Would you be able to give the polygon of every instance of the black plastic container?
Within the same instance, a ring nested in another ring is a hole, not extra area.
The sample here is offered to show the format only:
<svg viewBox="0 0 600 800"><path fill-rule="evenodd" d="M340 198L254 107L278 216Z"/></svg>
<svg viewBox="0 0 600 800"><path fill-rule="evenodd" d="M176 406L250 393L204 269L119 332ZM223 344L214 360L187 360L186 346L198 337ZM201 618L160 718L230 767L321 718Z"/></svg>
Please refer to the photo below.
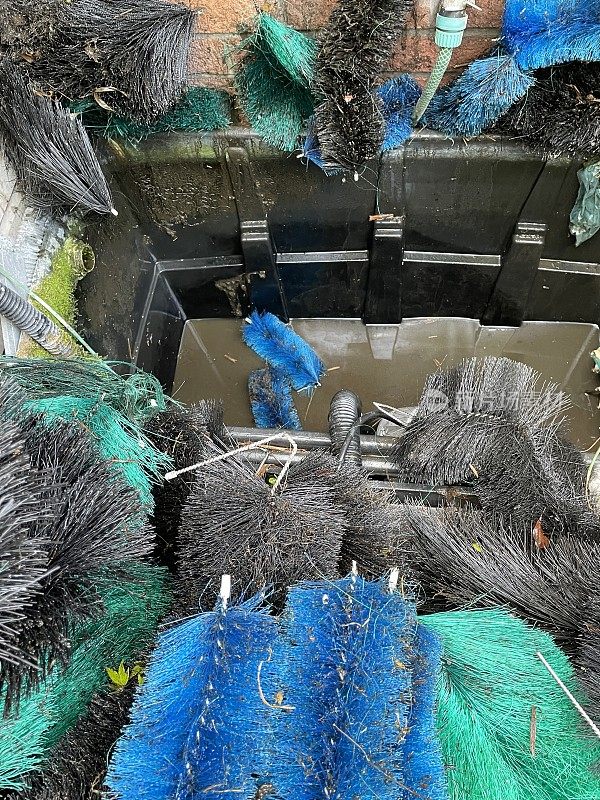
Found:
<svg viewBox="0 0 600 800"><path fill-rule="evenodd" d="M157 375L167 390L171 390L183 328L188 319L242 317L253 306L287 317L361 318L366 324L394 324L410 317L466 317L490 325L518 326L525 320L598 323L600 319L600 235L576 250L568 230L569 214L577 193L577 164L568 160L546 160L517 143L495 138L459 143L428 132L415 137L403 150L398 150L371 164L358 181L339 177L327 178L318 168L265 147L250 131L233 130L213 138L179 135L153 138L135 148L113 141L109 163L119 217L87 230L98 264L79 286L85 337L101 354L135 363Z"/></svg>

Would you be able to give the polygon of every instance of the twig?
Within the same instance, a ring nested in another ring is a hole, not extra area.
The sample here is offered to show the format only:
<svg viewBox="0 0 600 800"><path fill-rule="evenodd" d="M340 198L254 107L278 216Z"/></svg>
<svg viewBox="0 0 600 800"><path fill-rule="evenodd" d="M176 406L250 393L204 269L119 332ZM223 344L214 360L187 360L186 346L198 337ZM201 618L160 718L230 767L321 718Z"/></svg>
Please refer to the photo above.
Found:
<svg viewBox="0 0 600 800"><path fill-rule="evenodd" d="M257 682L258 690L260 698L264 705L272 709L286 711L294 711L297 709L293 706L290 706L274 704L269 703L266 698L263 692L261 684L261 672L264 661L261 661L258 666L257 677Z"/></svg>
<svg viewBox="0 0 600 800"><path fill-rule="evenodd" d="M596 725L563 682L547 661L539 650L536 655L565 694L598 738L600 738L600 728Z"/></svg>

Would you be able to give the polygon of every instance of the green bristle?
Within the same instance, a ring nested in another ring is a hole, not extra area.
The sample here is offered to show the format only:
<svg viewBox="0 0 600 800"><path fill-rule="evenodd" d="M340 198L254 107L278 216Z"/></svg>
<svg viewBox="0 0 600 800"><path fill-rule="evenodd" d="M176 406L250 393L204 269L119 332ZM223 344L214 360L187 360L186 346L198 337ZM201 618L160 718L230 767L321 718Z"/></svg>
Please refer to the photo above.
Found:
<svg viewBox="0 0 600 800"><path fill-rule="evenodd" d="M71 109L75 114L80 114L84 125L87 129L107 138L123 138L135 143L155 134L176 131L213 131L228 127L231 123L231 102L228 94L224 91L199 87L190 89L175 108L154 123L145 125L104 110L91 100L80 101L71 105Z"/></svg>
<svg viewBox="0 0 600 800"><path fill-rule="evenodd" d="M442 675L438 689L438 709L437 724L446 765L451 800L596 800L600 795L600 775L592 770L600 758L600 743L583 725L576 710L536 656L540 651L571 691L579 694L569 660L548 635L532 628L500 609L485 611L448 612L421 617L420 621L440 636L444 647Z"/></svg>
<svg viewBox="0 0 600 800"><path fill-rule="evenodd" d="M68 396L100 401L109 405L133 422L141 425L157 413L166 409L166 399L159 381L152 375L141 370L127 377L117 374L113 368L119 366L118 362L84 359L50 359L46 360L19 358L5 356L0 358L0 372L13 380L24 389L31 400Z"/></svg>
<svg viewBox="0 0 600 800"><path fill-rule="evenodd" d="M28 774L40 770L53 747L85 712L95 693L110 684L106 669L136 659L149 644L160 619L167 610L170 596L166 588L166 570L142 563L130 568L120 585L98 585L107 611L104 615L81 626L74 637L72 660L64 672L51 675L39 691L22 702L18 714L2 721L0 725L0 788L21 791L26 787Z"/></svg>
<svg viewBox="0 0 600 800"><path fill-rule="evenodd" d="M274 69L281 69L285 71L291 80L308 88L313 79L315 63L318 47L316 40L310 38L277 20L267 13L260 13L257 18L255 34L252 38L254 46L261 51L265 59L271 64Z"/></svg>
<svg viewBox="0 0 600 800"><path fill-rule="evenodd" d="M283 150L292 151L297 147L298 139L305 124L314 111L314 98L310 88L317 49L316 41L279 22L266 13L258 16L254 33L245 39L239 47L246 53L237 68L235 80L242 108L253 127L269 143Z"/></svg>
<svg viewBox="0 0 600 800"><path fill-rule="evenodd" d="M119 472L131 487L136 489L145 508L151 513L154 507L152 492L152 479L159 480L169 469L171 462L168 457L156 449L137 425L106 403L79 397L63 396L45 398L27 402L24 407L27 412L43 415L43 420L49 424L58 419L70 422L76 421L90 431L96 441L101 457L112 464L115 470Z"/></svg>

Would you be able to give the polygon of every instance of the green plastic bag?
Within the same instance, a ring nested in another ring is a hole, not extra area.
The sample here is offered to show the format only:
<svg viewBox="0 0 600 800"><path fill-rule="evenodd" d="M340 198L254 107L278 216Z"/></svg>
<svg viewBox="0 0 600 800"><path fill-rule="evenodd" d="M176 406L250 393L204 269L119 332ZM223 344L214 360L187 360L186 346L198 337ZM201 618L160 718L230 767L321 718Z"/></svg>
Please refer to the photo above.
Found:
<svg viewBox="0 0 600 800"><path fill-rule="evenodd" d="M600 160L584 166L578 173L580 187L577 199L570 216L570 230L576 241L576 247L592 238L600 229Z"/></svg>

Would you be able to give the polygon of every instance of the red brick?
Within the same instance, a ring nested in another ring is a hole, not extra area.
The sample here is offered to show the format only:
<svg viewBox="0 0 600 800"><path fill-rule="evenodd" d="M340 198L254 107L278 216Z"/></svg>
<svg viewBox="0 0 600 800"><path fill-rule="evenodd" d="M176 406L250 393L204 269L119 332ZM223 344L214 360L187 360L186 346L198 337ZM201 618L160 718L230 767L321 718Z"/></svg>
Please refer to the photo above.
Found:
<svg viewBox="0 0 600 800"><path fill-rule="evenodd" d="M233 94L233 89L231 79L227 76L214 75L196 74L191 74L188 79L191 86L197 86L206 88L226 90Z"/></svg>
<svg viewBox="0 0 600 800"><path fill-rule="evenodd" d="M201 11L198 22L198 31L206 33L227 33L236 32L240 27L247 26L251 23L256 14L256 5L254 0L187 0L188 5Z"/></svg>
<svg viewBox="0 0 600 800"><path fill-rule="evenodd" d="M285 0L286 21L289 25L299 30L317 30L325 26L333 9L337 3L337 0Z"/></svg>
<svg viewBox="0 0 600 800"><path fill-rule="evenodd" d="M488 54L493 44L492 39L487 37L471 36L466 35L461 46L455 50L450 64L450 68L464 67L472 61Z"/></svg>
<svg viewBox="0 0 600 800"><path fill-rule="evenodd" d="M505 2L502 0L479 0L476 4L480 6L481 10L470 8L468 9L469 17L469 27L474 28L499 28L501 25Z"/></svg>
<svg viewBox="0 0 600 800"><path fill-rule="evenodd" d="M438 50L435 44L433 32L422 31L418 35L409 31L401 39L395 54L392 60L391 69L400 72L430 72L437 58ZM452 58L451 67L462 66L488 52L492 46L492 39L487 37L473 36L466 34L461 47L456 50Z"/></svg>
<svg viewBox="0 0 600 800"><path fill-rule="evenodd" d="M398 72L429 72L435 62L438 50L432 36L425 33L418 35L409 31L402 36L392 60L391 69Z"/></svg>
<svg viewBox="0 0 600 800"><path fill-rule="evenodd" d="M231 36L223 38L213 37L200 37L193 41L190 55L189 72L217 75L226 75L228 71L228 67L226 59L226 55L239 41L239 37Z"/></svg>

